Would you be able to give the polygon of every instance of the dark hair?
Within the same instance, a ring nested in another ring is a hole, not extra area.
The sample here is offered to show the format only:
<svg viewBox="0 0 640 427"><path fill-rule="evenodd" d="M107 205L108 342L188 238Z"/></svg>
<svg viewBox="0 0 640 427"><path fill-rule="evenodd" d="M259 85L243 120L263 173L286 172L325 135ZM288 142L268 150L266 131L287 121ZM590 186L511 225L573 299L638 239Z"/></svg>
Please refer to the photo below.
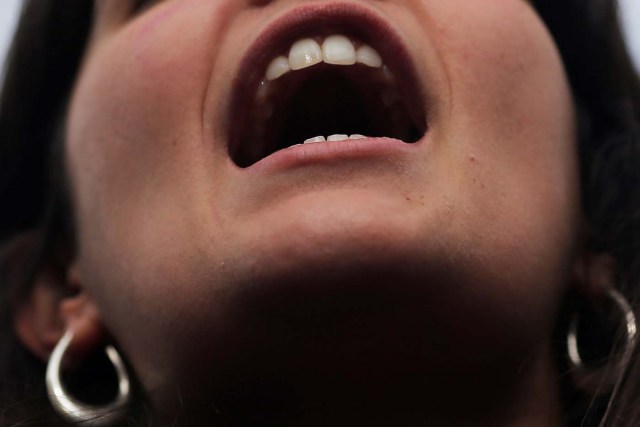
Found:
<svg viewBox="0 0 640 427"><path fill-rule="evenodd" d="M73 0L25 0L24 10L9 58L5 82L0 101L0 252L0 404L0 425L17 425L25 421L53 426L61 423L49 408L44 389L44 365L20 345L11 326L12 309L28 292L36 273L46 267L55 273L73 253L73 228L64 178L61 150L64 138L61 129L69 95L78 73L91 25L93 3ZM583 211L589 225L586 250L596 253L608 253L617 260L620 289L630 301L640 300L640 111L640 83L629 58L621 35L615 2L611 0L534 0L535 7L555 38L568 73L578 114L579 143L581 166ZM640 360L636 355L629 366L606 422L610 426L640 426ZM569 425L598 425L607 405L590 404L590 400L572 388L567 376L563 374L563 405ZM558 357L560 372L566 368Z"/></svg>

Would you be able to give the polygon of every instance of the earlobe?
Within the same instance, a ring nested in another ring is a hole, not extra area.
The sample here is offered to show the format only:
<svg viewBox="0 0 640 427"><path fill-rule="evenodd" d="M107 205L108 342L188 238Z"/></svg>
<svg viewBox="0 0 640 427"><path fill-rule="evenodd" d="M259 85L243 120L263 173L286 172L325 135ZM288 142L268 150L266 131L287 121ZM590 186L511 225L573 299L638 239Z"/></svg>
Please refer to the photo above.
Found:
<svg viewBox="0 0 640 427"><path fill-rule="evenodd" d="M69 289L82 288L78 282L78 276L70 269L68 275L57 275L46 271L39 273L30 293L14 313L13 323L16 334L24 346L33 354L44 362L48 360L55 346L67 331L73 332L75 338L69 349L65 362L66 366L74 366L89 353L94 350L104 342L106 333L100 316L92 299L83 289L74 295L70 295Z"/></svg>
<svg viewBox="0 0 640 427"><path fill-rule="evenodd" d="M569 371L576 387L592 396L603 396L613 392L619 379L627 367L637 339L637 322L633 309L623 294L619 290L619 281L617 263L610 254L588 254L580 259L575 266L574 277L574 290L578 293L577 298L572 299L572 314L567 327L566 349Z"/></svg>
<svg viewBox="0 0 640 427"><path fill-rule="evenodd" d="M63 333L68 331L73 333L74 338L68 349L66 363L71 366L78 364L89 354L97 348L103 346L107 338L107 334L102 319L92 298L83 290L81 293L74 297L63 300L60 305L61 315L64 321L65 329Z"/></svg>
<svg viewBox="0 0 640 427"><path fill-rule="evenodd" d="M587 297L601 297L605 295L609 289L615 289L617 281L616 276L617 264L613 256L606 254L585 254L574 264L574 288L581 294Z"/></svg>
<svg viewBox="0 0 640 427"><path fill-rule="evenodd" d="M14 313L13 323L16 334L24 346L40 359L46 361L57 342L64 332L64 322L58 312L58 304L60 300L59 292L50 275L44 273L39 275L28 296L23 300Z"/></svg>

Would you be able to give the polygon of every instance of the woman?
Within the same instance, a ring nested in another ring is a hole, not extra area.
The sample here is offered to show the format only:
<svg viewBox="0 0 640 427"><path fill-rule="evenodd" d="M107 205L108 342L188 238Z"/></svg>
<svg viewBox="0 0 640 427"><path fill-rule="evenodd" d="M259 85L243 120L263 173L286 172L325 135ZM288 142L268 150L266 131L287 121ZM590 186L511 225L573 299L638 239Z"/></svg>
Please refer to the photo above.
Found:
<svg viewBox="0 0 640 427"><path fill-rule="evenodd" d="M640 373L633 330L639 279L640 91L620 38L612 1L436 0L411 1L175 0L161 1L99 0L92 2L28 1L11 58L1 110L4 321L2 367L3 425L52 425L95 418L99 425L368 425L493 426L638 425ZM105 346L123 358L130 389L118 385Z"/></svg>

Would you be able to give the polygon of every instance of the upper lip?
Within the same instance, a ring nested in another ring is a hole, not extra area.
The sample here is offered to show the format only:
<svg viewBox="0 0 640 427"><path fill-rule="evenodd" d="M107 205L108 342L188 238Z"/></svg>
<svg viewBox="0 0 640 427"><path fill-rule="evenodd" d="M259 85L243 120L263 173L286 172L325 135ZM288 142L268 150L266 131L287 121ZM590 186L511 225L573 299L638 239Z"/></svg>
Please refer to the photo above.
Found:
<svg viewBox="0 0 640 427"><path fill-rule="evenodd" d="M227 123L230 127L227 131L227 143L237 140L235 133L241 131L230 126L231 122L242 121L248 113L246 106L250 105L258 85L262 79L268 62L272 60L277 49L289 44L300 36L313 34L315 29L321 31L327 28L347 29L378 50L393 74L400 77L400 91L409 99L419 100L420 105L411 105L413 111L426 117L424 110L428 96L418 77L417 72L406 44L402 38L391 24L377 12L360 3L349 1L334 1L320 4L316 3L299 6L274 19L254 40L243 56L232 84L231 99ZM236 147L228 146L229 153ZM416 98L415 90L419 92ZM413 91L413 96L407 96Z"/></svg>

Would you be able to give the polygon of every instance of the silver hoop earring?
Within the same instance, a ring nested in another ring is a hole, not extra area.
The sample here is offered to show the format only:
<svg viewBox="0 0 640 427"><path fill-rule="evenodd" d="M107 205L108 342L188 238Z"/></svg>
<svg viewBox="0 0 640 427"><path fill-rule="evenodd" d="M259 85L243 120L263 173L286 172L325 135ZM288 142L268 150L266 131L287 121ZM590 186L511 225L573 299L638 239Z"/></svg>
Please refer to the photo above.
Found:
<svg viewBox="0 0 640 427"><path fill-rule="evenodd" d="M61 382L61 366L64 355L73 338L73 334L68 330L56 346L48 362L46 374L46 385L49 399L55 411L68 422L97 427L110 425L124 414L131 398L129 377L121 357L113 346L106 347L105 352L115 369L118 380L118 395L113 402L105 406L95 406L82 403L70 395Z"/></svg>
<svg viewBox="0 0 640 427"><path fill-rule="evenodd" d="M614 305L621 313L623 317L624 326L623 330L624 334L623 347L617 356L613 356L611 360L605 366L595 369L586 367L579 350L577 328L578 330L578 317L577 312L572 316L569 327L567 345L568 356L572 376L575 384L578 388L595 396L605 395L613 392L620 376L624 371L629 361L637 340L637 321L632 309L623 295L614 289L608 289L607 295Z"/></svg>

